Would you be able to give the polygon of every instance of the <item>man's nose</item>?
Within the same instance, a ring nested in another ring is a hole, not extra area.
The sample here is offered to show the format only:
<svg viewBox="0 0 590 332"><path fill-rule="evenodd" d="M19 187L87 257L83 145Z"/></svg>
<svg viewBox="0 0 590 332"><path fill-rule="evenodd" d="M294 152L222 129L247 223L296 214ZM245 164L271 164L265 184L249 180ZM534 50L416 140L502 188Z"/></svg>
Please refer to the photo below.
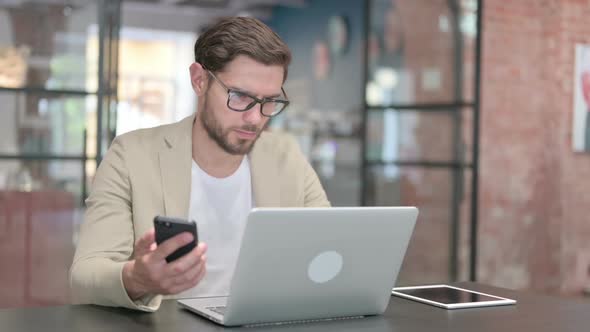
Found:
<svg viewBox="0 0 590 332"><path fill-rule="evenodd" d="M248 111L244 112L244 120L246 120L246 122L254 124L259 124L257 123L261 122L263 116L261 110L262 112L262 104L258 103L250 109Z"/></svg>

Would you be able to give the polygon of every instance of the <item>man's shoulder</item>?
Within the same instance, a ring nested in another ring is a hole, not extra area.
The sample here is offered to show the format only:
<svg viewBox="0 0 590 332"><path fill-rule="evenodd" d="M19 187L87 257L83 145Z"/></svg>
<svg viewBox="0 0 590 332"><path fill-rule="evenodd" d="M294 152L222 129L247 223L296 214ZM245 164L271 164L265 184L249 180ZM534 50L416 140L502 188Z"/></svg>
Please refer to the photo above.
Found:
<svg viewBox="0 0 590 332"><path fill-rule="evenodd" d="M299 151L299 145L296 140L294 136L286 132L282 131L264 131L260 136L254 148L260 152L267 154L273 154L280 155L289 154L294 151Z"/></svg>
<svg viewBox="0 0 590 332"><path fill-rule="evenodd" d="M131 131L117 136L114 140L125 146L135 146L139 145L144 147L146 146L152 146L154 143L161 142L166 138L173 137L179 134L182 129L183 125L188 118L180 121L149 128L144 128Z"/></svg>

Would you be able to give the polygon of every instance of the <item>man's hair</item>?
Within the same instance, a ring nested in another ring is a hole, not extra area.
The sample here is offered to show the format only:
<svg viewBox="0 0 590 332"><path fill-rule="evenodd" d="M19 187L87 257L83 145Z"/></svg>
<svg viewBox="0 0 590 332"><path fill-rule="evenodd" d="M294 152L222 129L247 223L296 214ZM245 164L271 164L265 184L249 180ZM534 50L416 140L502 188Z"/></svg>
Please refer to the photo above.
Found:
<svg viewBox="0 0 590 332"><path fill-rule="evenodd" d="M245 55L265 65L283 65L284 72L283 81L286 80L291 59L291 53L288 47L276 33L258 19L246 17L229 17L221 20L204 32L197 40L194 47L195 61L201 64L204 68L213 72L222 71L226 65L240 55Z"/></svg>

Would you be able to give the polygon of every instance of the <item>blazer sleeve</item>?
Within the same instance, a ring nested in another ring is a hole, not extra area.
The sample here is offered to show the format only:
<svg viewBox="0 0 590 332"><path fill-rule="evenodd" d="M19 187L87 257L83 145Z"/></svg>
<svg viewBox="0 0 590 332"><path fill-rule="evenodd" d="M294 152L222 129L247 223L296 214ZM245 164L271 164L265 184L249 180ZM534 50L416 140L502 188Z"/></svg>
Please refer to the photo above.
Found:
<svg viewBox="0 0 590 332"><path fill-rule="evenodd" d="M303 189L304 207L329 207L331 206L324 189L319 179L317 174L301 150L299 145L293 137L289 136L288 137L293 151L295 151L300 165L303 172Z"/></svg>
<svg viewBox="0 0 590 332"><path fill-rule="evenodd" d="M83 223L80 230L79 239L70 273L70 284L74 303L88 303L101 305L125 307L145 311L154 311L158 309L162 296L148 295L136 301L132 301L125 290L122 279L122 270L124 265L132 256L135 239L132 215L131 185L127 166L125 160L125 149L121 139L116 138L101 163L94 178L92 191L86 202L86 210Z"/></svg>
<svg viewBox="0 0 590 332"><path fill-rule="evenodd" d="M331 205L324 190L316 173L309 163L304 159L304 207L330 207Z"/></svg>

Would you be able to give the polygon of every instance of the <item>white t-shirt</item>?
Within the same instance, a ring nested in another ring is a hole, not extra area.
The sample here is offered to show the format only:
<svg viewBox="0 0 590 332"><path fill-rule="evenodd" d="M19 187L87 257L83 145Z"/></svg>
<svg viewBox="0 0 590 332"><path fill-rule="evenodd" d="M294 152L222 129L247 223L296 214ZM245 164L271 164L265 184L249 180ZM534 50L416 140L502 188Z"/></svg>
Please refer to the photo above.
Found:
<svg viewBox="0 0 590 332"><path fill-rule="evenodd" d="M197 286L178 295L178 298L210 296L228 296L229 288L237 260L247 216L253 205L250 170L248 158L244 157L238 169L231 175L225 178L215 178L203 171L193 160L191 174L191 189L189 213L189 220L196 220L199 240L208 245L207 254L206 274Z"/></svg>

